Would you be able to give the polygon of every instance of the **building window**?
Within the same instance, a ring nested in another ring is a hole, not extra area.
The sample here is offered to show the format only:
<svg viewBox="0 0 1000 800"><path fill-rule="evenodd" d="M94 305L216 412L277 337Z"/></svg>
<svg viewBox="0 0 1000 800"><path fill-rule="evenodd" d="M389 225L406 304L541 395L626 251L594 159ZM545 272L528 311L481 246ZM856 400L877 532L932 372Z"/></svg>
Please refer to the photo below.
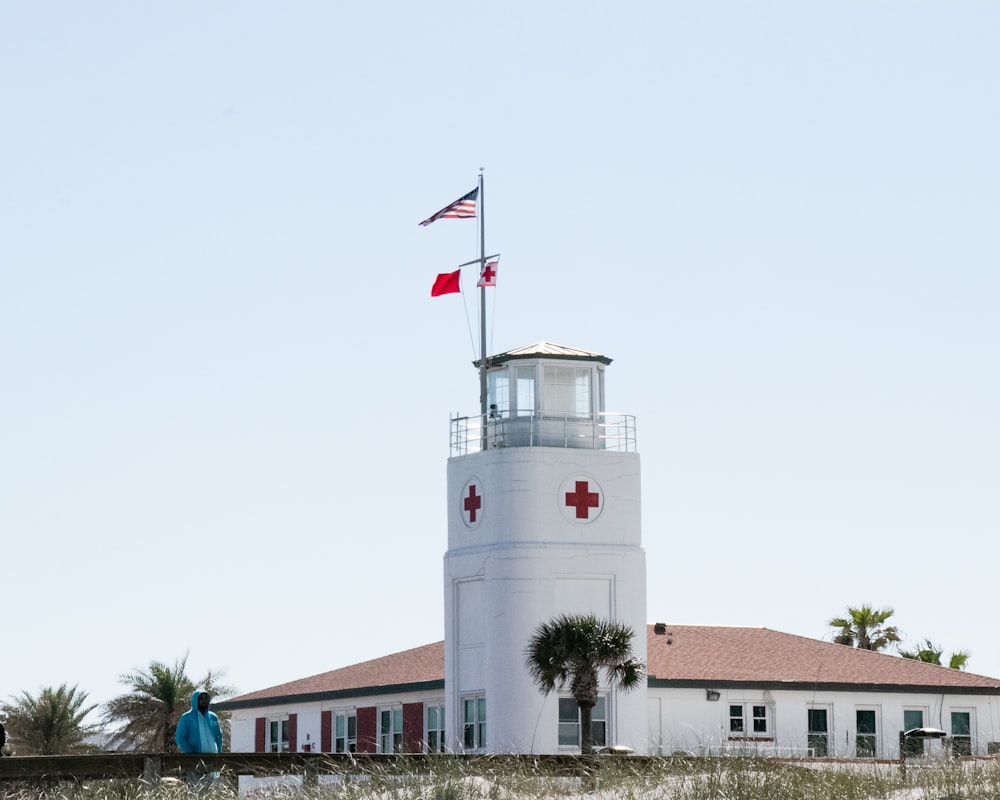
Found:
<svg viewBox="0 0 1000 800"><path fill-rule="evenodd" d="M565 413L588 416L592 413L591 390L591 370L587 368L556 366L545 366L544 371L544 398L543 411Z"/></svg>
<svg viewBox="0 0 1000 800"><path fill-rule="evenodd" d="M336 713L334 720L334 752L347 753L357 753L357 719L354 711Z"/></svg>
<svg viewBox="0 0 1000 800"><path fill-rule="evenodd" d="M745 704L729 704L729 728L730 736L739 738L748 737L766 737L768 732L767 705L747 703Z"/></svg>
<svg viewBox="0 0 1000 800"><path fill-rule="evenodd" d="M402 752L403 727L402 707L380 709L379 720L379 753L391 753Z"/></svg>
<svg viewBox="0 0 1000 800"><path fill-rule="evenodd" d="M924 714L922 709L903 709L903 730L907 731L923 727ZM923 739L912 737L905 737L903 744L905 756L921 756L924 752L924 743Z"/></svg>
<svg viewBox="0 0 1000 800"><path fill-rule="evenodd" d="M515 371L516 379L516 390L515 395L516 413L523 416L530 415L535 411L535 367L518 366Z"/></svg>
<svg viewBox="0 0 1000 800"><path fill-rule="evenodd" d="M445 705L427 705L425 716L425 746L427 752L444 752L446 748L445 721Z"/></svg>
<svg viewBox="0 0 1000 800"><path fill-rule="evenodd" d="M828 712L826 708L809 708L807 712L808 729L807 740L810 756L820 758L829 757L829 741Z"/></svg>
<svg viewBox="0 0 1000 800"><path fill-rule="evenodd" d="M872 709L856 709L856 756L860 758L875 758L877 754L876 710Z"/></svg>
<svg viewBox="0 0 1000 800"><path fill-rule="evenodd" d="M289 733L288 718L282 719L269 719L267 728L268 732L267 742L265 748L267 752L285 752L289 751Z"/></svg>
<svg viewBox="0 0 1000 800"><path fill-rule="evenodd" d="M571 697L559 698L558 746L581 747L581 730L580 709L575 699ZM592 722L591 726L594 747L603 747L607 745L607 728L606 697L599 697L596 704L592 710Z"/></svg>
<svg viewBox="0 0 1000 800"><path fill-rule="evenodd" d="M486 702L484 696L463 698L463 745L466 750L478 750L483 749L487 746L486 735Z"/></svg>
<svg viewBox="0 0 1000 800"><path fill-rule="evenodd" d="M505 417L509 416L510 405L509 378L506 369L488 372L488 383L487 392L490 405L495 404L499 412Z"/></svg>
<svg viewBox="0 0 1000 800"><path fill-rule="evenodd" d="M972 756L971 722L971 711L951 711L952 754L956 756Z"/></svg>

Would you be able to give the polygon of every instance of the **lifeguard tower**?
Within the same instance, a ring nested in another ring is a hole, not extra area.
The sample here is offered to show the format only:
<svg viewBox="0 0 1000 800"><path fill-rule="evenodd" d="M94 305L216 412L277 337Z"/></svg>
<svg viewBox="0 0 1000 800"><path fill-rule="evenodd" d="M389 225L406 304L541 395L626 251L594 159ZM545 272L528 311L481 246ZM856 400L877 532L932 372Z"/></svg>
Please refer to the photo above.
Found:
<svg viewBox="0 0 1000 800"><path fill-rule="evenodd" d="M525 669L525 647L538 625L564 613L589 613L628 624L634 630L634 656L646 661L646 620L645 559L640 532L640 463L636 449L634 417L604 410L605 370L612 360L606 356L543 341L485 359L485 413L452 419L448 482L448 548L444 560L445 622L445 689L451 746L454 750L529 753L579 752L579 722L575 703L569 695L543 697ZM608 681L602 679L600 704L594 709L595 744L628 746L638 753L647 752L646 686L627 693L609 692Z"/></svg>

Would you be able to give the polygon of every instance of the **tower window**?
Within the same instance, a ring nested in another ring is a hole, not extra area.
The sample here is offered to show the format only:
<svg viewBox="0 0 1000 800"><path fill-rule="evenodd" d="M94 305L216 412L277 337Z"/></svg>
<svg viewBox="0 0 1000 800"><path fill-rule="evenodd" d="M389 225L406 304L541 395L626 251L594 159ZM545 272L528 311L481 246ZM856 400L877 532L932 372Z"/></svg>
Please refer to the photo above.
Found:
<svg viewBox="0 0 1000 800"><path fill-rule="evenodd" d="M590 368L556 366L545 366L544 371L544 410L548 412L558 412L589 416L592 412L591 389L591 372Z"/></svg>
<svg viewBox="0 0 1000 800"><path fill-rule="evenodd" d="M480 750L486 748L486 702L483 696L463 698L463 745L466 750Z"/></svg>
<svg viewBox="0 0 1000 800"><path fill-rule="evenodd" d="M559 703L558 742L560 747L570 746L575 747L581 747L581 732L580 709L574 697L560 697ZM602 747L607 745L607 707L606 698L601 696L592 710L592 717L591 722L593 737L593 743L595 747Z"/></svg>

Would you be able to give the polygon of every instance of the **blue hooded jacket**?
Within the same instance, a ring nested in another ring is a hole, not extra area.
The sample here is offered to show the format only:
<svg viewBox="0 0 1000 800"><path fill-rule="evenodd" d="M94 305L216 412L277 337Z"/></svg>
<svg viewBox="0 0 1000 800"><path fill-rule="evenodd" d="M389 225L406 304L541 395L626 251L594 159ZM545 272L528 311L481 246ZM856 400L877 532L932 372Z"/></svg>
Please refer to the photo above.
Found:
<svg viewBox="0 0 1000 800"><path fill-rule="evenodd" d="M181 716L175 734L175 742L182 753L222 752L222 733L217 715L210 711L202 712L198 710L198 698L204 691L195 689L191 698L191 709Z"/></svg>

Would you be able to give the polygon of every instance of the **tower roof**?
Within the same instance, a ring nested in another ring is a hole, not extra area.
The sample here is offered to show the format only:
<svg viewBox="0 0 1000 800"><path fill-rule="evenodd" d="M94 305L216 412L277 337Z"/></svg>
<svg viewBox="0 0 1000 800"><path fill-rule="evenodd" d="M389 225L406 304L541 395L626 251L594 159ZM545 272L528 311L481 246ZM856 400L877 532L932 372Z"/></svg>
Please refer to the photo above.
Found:
<svg viewBox="0 0 1000 800"><path fill-rule="evenodd" d="M489 358L491 364L495 365L518 359L537 358L594 361L608 365L612 360L608 356L543 340L495 355Z"/></svg>

